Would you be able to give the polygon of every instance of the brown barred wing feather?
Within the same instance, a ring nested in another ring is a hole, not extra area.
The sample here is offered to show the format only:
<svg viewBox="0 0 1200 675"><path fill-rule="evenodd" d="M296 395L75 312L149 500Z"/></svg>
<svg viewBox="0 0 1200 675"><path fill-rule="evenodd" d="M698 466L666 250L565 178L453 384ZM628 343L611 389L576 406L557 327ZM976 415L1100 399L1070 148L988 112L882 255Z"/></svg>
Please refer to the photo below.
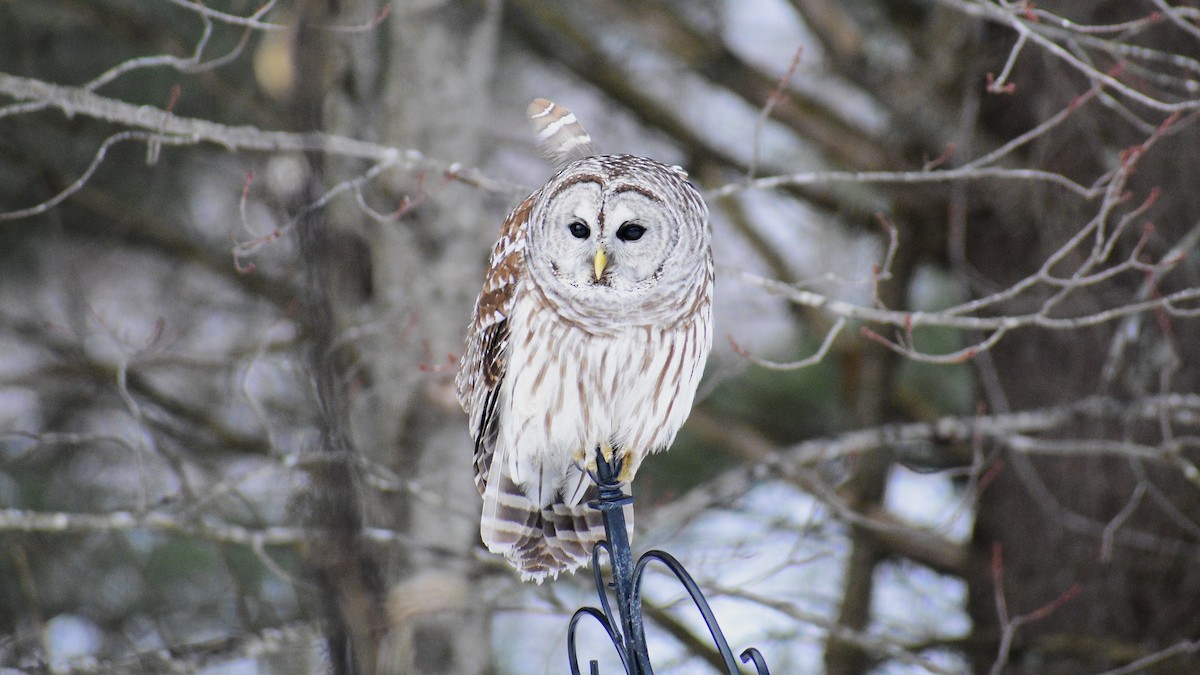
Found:
<svg viewBox="0 0 1200 675"><path fill-rule="evenodd" d="M502 382L507 370L510 315L519 286L524 276L524 256L525 224L536 195L531 195L510 213L503 226L491 256L484 286L476 302L473 318L468 330L466 348L456 380L458 400L468 414L471 435L474 441L474 477L478 490L482 495L487 483L499 427L497 414Z"/></svg>

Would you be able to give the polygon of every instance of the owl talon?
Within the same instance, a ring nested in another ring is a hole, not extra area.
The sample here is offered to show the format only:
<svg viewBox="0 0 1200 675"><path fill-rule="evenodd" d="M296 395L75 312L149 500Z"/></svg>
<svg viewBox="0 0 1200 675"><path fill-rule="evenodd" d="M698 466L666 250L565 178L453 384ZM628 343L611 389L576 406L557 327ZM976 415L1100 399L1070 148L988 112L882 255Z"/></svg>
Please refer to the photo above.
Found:
<svg viewBox="0 0 1200 675"><path fill-rule="evenodd" d="M625 461L627 454L612 447L606 440L595 447L595 452L587 452L577 453L575 460L575 466L589 476L593 482L599 484L603 482L599 468L599 458L603 457L604 463L616 471L619 483L632 479L632 471L628 468Z"/></svg>
<svg viewBox="0 0 1200 675"><path fill-rule="evenodd" d="M635 456L623 449L621 450L614 449L608 442L602 442L597 450L604 456L606 462L617 470L618 482L631 482L635 469L635 462L629 460ZM593 460L592 468L595 469L595 460Z"/></svg>
<svg viewBox="0 0 1200 675"><path fill-rule="evenodd" d="M634 468L634 462L623 462L620 464L619 477L619 481L625 483L631 482L633 478Z"/></svg>
<svg viewBox="0 0 1200 675"><path fill-rule="evenodd" d="M614 450L608 441L602 441L599 447L599 452L603 455L606 462L612 464L614 460L615 451Z"/></svg>

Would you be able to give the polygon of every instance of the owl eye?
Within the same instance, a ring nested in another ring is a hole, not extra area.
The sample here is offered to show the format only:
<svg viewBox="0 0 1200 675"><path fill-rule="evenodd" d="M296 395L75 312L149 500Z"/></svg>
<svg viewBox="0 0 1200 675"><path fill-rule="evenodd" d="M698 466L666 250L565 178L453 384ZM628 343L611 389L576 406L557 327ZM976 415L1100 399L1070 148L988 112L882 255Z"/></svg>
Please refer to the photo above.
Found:
<svg viewBox="0 0 1200 675"><path fill-rule="evenodd" d="M578 221L573 221L568 226L571 235L578 239L584 239L588 237L590 233L590 228L582 222Z"/></svg>
<svg viewBox="0 0 1200 675"><path fill-rule="evenodd" d="M624 241L635 241L640 239L646 231L645 227L635 223L625 223L617 230L616 235L619 240Z"/></svg>

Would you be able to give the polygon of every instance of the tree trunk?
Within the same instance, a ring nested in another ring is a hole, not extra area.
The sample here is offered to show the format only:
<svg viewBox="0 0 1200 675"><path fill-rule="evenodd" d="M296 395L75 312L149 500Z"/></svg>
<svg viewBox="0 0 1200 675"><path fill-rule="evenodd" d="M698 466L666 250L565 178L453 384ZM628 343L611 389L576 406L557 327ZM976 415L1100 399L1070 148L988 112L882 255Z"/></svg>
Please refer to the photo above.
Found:
<svg viewBox="0 0 1200 675"><path fill-rule="evenodd" d="M344 441L364 460L409 481L402 492L357 491L364 469L351 463L321 483L340 487L356 517L404 531L414 543L388 558L346 541L336 547L358 558L371 577L396 580L387 592L362 580L358 604L336 603L331 607L343 624L362 627L350 633L357 672L398 673L481 673L488 667L489 615L470 599L476 592L472 561L479 539L474 525L478 502L471 475L470 449L463 416L453 396L454 356L459 352L470 308L482 279L481 265L502 216L485 210L481 193L438 176L391 171L382 188L362 192L362 200L385 218L370 219L354 199L333 200L322 214L329 219L308 218L306 228L323 231L318 250L305 245L305 263L334 269L322 277L330 335L319 344L317 383L336 377L337 386L320 388L323 406L344 430ZM397 147L420 147L425 154L477 166L487 157L486 109L499 20L496 3L405 3L395 5L376 42L321 28L357 24L381 11L377 2L361 0L322 14L319 1L312 31L299 33L298 63L312 62L313 68L299 68L298 95L318 111L316 127L333 134L372 139ZM355 161L327 161L313 178L328 188L361 175L363 167ZM327 581L337 587L348 581L346 565L334 565Z"/></svg>
<svg viewBox="0 0 1200 675"><path fill-rule="evenodd" d="M1019 627L1005 673L1070 673L1102 671L1200 634L1200 555L1194 523L1200 515L1196 488L1170 462L1111 457L1095 453L1059 458L1002 453L995 478L980 495L973 543L975 564L970 579L969 608L976 636L990 647L972 655L978 672L988 672L997 658L996 642L1008 619L1042 610L1044 615ZM1155 394L1200 391L1200 341L1188 325L1165 316L1145 315L1071 333L1025 330L1003 341L991 355L1005 399L988 401L996 412L1063 403L1101 392L1119 401ZM992 191L968 217L967 256L970 264L992 282L1005 285L1031 272L1092 216L1096 204L1075 205L1039 189ZM1200 219L1200 201L1191 182L1200 169L1200 133L1192 126L1149 149L1126 188L1130 198L1109 219L1108 227L1160 188L1161 196L1109 259L1122 260L1142 235L1142 223L1153 221L1155 229L1143 259L1158 260L1165 252L1162 242L1178 242ZM1042 137L1030 150L1031 160L1069 176L1095 176L1110 166L1122 150L1145 142L1147 134L1100 105L1082 109L1057 133ZM1067 106L1088 85L1054 59L1022 57L1011 79L1025 96L987 98L979 123L999 137L1030 126ZM1084 446L1105 442L1166 443L1170 426L1114 416L1109 424L1081 423L1061 434ZM1198 265L1191 259L1150 290L1144 277L1129 274L1097 286L1088 301L1170 292L1196 281ZM1074 2L1067 9L1079 23L1106 24L1128 20L1128 2ZM1163 672L1191 672L1200 668L1200 659L1170 660ZM1095 309L1076 302L1055 312L1067 316ZM1000 616L995 598L1000 582L1007 610ZM1160 36L1157 49L1181 48Z"/></svg>

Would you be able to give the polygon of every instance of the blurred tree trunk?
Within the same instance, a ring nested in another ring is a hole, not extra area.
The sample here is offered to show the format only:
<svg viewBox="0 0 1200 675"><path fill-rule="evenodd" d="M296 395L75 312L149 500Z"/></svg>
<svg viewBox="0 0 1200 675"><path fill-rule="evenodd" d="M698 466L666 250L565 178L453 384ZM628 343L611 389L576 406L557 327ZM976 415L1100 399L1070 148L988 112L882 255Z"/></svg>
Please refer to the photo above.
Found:
<svg viewBox="0 0 1200 675"><path fill-rule="evenodd" d="M460 515L477 509L465 423L453 395L453 365L481 276L482 252L493 233L480 191L448 184L443 176L394 172L383 188L363 193L364 201L391 219L374 220L349 199L307 216L305 229L322 233L303 247L306 264L330 270L313 278L310 293L325 297L329 332L316 340L315 375L323 407L356 453L416 485L410 491L366 497L356 488L362 468L340 463L319 482L349 501L331 506L365 511L346 521L359 526L363 517L408 533L417 544L390 560L377 559L354 541L334 542L343 556L360 557L361 571L335 565L329 580L338 599L346 596L340 589L359 575L357 602L332 604L358 653L352 659L360 673L479 673L488 666L489 614L470 601L476 582L467 575L478 539L473 518ZM484 159L486 110L498 19L495 3L399 3L373 42L327 30L327 26L352 25L381 11L374 0L330 4L313 0L297 37L297 103L317 123L306 127L346 136L373 139L395 147L418 147L431 156L450 157L474 167ZM354 161L316 160L320 168L313 178L325 190L362 172ZM386 593L375 580L381 575L399 581ZM424 201L425 196L444 189L456 193ZM409 212L401 207L406 203L420 204ZM319 386L332 377L338 385Z"/></svg>
<svg viewBox="0 0 1200 675"><path fill-rule="evenodd" d="M1097 672L1200 635L1200 568L1193 524L1200 515L1197 487L1170 464L1100 455L1057 457L1003 453L994 479L979 496L969 600L975 635L990 647L972 654L978 672L988 672L997 657L995 646L1006 620L1047 608L1044 616L1019 627L1005 673L1042 674ZM1000 387L987 403L997 412L1063 403L1101 392L1121 401L1170 392L1193 393L1200 390L1200 338L1165 315L1147 315L1074 332L1020 331L1002 342L990 356ZM1004 285L1032 272L1093 216L1095 204L1077 205L1038 187L999 190L992 186L968 213L965 243L967 263L994 284ZM1127 187L1129 198L1107 225L1160 189L1161 197L1110 259L1124 259L1138 241L1143 221L1155 223L1144 260L1159 260L1168 243L1184 240L1200 219L1200 203L1193 181L1200 169L1200 132L1193 125L1150 149ZM1123 151L1146 141L1147 133L1104 106L1088 106L1054 134L1043 136L1029 148L1030 162L1084 181L1113 167ZM1021 56L1012 75L1016 94L985 97L978 120L980 130L995 138L1007 138L1068 107L1088 83L1056 59L1033 52ZM1080 24L1116 24L1145 15L1146 7L1110 0L1039 3L1039 8L1065 13ZM1163 444L1171 424L1129 423L1078 425L1064 432L1073 439ZM1103 297L1135 297L1146 278L1125 275L1060 309L1062 316L1092 311ZM989 26L984 46L996 73L1011 49L1011 35ZM1164 294L1197 281L1197 261L1189 260L1152 291ZM1186 54L1194 38L1165 29L1154 36L1154 48ZM1195 672L1200 660L1170 660L1168 670L1143 672ZM1000 583L1007 608L1001 617L995 599Z"/></svg>
<svg viewBox="0 0 1200 675"><path fill-rule="evenodd" d="M490 612L477 599L487 580L472 574L474 553L479 548L478 517L480 502L472 478L470 443L463 414L455 399L453 378L474 299L482 283L482 268L505 212L481 192L438 176L416 175L405 180L408 197L420 200L424 191L446 190L404 217L398 225L373 228L374 276L379 316L400 317L412 331L406 336L389 336L395 347L380 350L379 376L383 382L408 383L412 393L377 400L382 419L401 418L393 440L397 473L420 476L425 499L408 498L405 527L421 540L431 540L445 551L415 551L407 566L401 567L389 600L394 622L392 643L405 647L387 656L388 672L480 673L490 668ZM476 2L411 2L394 5L387 35L392 51L382 78L378 103L384 117L379 123L383 141L397 147L419 147L431 156L452 158L469 166L479 166L492 146L489 111L500 18L498 1Z"/></svg>
<svg viewBox="0 0 1200 675"><path fill-rule="evenodd" d="M342 339L369 298L369 290L360 280L372 264L356 220L345 220L345 213L334 209L305 212L306 206L341 179L342 170L320 153L308 153L303 187L295 192L289 211L300 213L297 235L305 278L302 323L309 345L308 365L320 410L318 452L322 457L308 468L311 483L296 496L294 506L305 520L320 527L307 552L315 572L329 628L325 636L334 672L369 675L379 672L379 647L386 624L380 562L362 536L365 518L361 508L363 493L355 455L364 451L353 424L370 424L369 420L351 420L349 413L352 393L347 386L355 360ZM342 43L324 27L338 24L344 17L335 4L309 0L298 5L297 27L291 37L293 78L290 96L294 128L342 132L347 119L338 103L353 92L340 91L337 83L357 81L345 76L350 69L361 71L365 64L346 60Z"/></svg>
<svg viewBox="0 0 1200 675"><path fill-rule="evenodd" d="M1200 634L1194 608L1200 605L1196 536L1187 526L1198 517L1196 487L1172 467L1113 457L1050 458L1005 452L994 477L979 498L968 606L974 624L971 656L977 672L988 673L996 664L1003 624L1017 616L1046 609L1045 617L1020 625L1004 673L1072 673L1104 670ZM832 68L867 89L886 107L894 124L886 144L915 163L940 155L953 141L955 157L975 157L1060 112L1088 88L1087 80L1043 52L1026 50L1015 63L1013 94L985 94L986 73L1000 73L1014 43L1010 30L921 2L841 4L820 0L792 0L824 45ZM1120 400L1161 393L1200 391L1200 339L1172 328L1170 318L1146 316L1079 331L1019 331L976 359L990 411L999 412L1066 403L1101 391ZM1095 202L1078 204L1053 188L982 182L934 193L906 190L896 194L897 208L908 211L916 204L950 239L919 247L920 265L952 266L978 297L1030 275L1094 214ZM1148 133L1106 107L1090 107L1028 148L1023 161L1088 183L1113 165L1122 151L1144 141ZM1200 219L1200 200L1190 182L1200 169L1200 134L1190 127L1141 161L1124 210L1141 203L1155 186L1163 191L1149 219L1157 228L1150 242L1184 241ZM1094 0L1087 2L1041 2L1036 6L1084 25L1116 24L1146 16L1145 3ZM1064 430L1064 437L1163 444L1168 425L1130 424ZM1061 309L1062 316L1096 309L1080 303L1133 295L1144 280L1125 276ZM1145 36L1146 47L1186 54L1195 40L1181 31L1163 40L1164 31ZM853 650L832 639L825 664L842 663L837 672L866 672L866 660L845 660ZM1156 292L1164 294L1196 282L1197 266L1193 261ZM878 58L889 39L908 44L910 60L901 62ZM1000 581L1008 615L1000 617L994 601ZM1138 240L1134 236L1110 258L1120 260ZM1118 330L1137 336L1125 344L1114 340ZM1004 313L1020 314L1032 305L1012 305ZM1166 252L1162 244L1146 258L1155 261ZM909 218L903 226L920 228L921 218ZM1170 673L1185 666L1170 660Z"/></svg>
<svg viewBox="0 0 1200 675"><path fill-rule="evenodd" d="M1200 552L1193 524L1200 515L1200 491L1169 463L1100 455L1052 457L1005 452L994 481L981 493L973 541L975 566L971 574L969 603L975 634L990 648L971 654L979 672L987 672L996 657L995 642L1005 625L996 607L997 580L1002 583L1007 619L1052 607L1043 617L1019 627L1006 673L1051 675L1105 670L1200 635ZM998 412L1072 401L1100 392L1124 401L1157 394L1200 392L1200 336L1163 313L1147 315L1070 333L1023 331L1002 342L990 356L1004 397L987 401ZM1089 219L1089 213L1041 189L991 190L972 209L965 241L967 261L986 278L1001 286L1032 272ZM1153 222L1143 260L1160 260L1171 242L1184 241L1200 220L1200 203L1194 183L1200 168L1200 132L1192 125L1149 149L1126 188L1129 198L1109 221L1142 204L1156 188L1162 194L1110 259L1129 257L1144 223ZM1041 137L1029 150L1031 161L1080 180L1113 167L1125 150L1145 142L1147 134L1104 106L1088 106L1054 134ZM1088 83L1057 60L1032 53L1019 60L1012 77L1019 95L987 97L979 115L980 128L1000 139L1067 107ZM1151 287L1143 277L1123 276L1060 310L1066 315L1093 311L1101 298L1169 293L1197 281L1199 266L1192 258ZM1096 426L1081 423L1064 431L1067 438L1157 445L1169 442L1170 422L1159 424L1129 421ZM1115 24L1143 15L1146 10L1120 1L1038 3L1049 10L1066 12L1080 24ZM1197 672L1200 659L1184 657L1141 672ZM1153 48L1186 53L1194 37L1158 35ZM1012 40L989 31L992 64L1002 64Z"/></svg>

